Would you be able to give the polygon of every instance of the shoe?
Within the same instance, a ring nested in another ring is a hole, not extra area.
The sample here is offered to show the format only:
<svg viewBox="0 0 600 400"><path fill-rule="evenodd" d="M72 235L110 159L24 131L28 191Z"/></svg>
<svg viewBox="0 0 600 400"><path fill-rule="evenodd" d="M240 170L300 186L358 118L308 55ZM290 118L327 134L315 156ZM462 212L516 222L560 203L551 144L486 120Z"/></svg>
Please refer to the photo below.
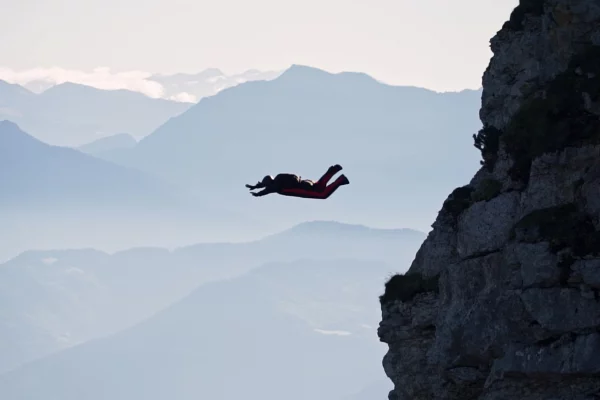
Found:
<svg viewBox="0 0 600 400"><path fill-rule="evenodd" d="M340 182L340 185L346 185L350 183L350 182L346 176L345 175L341 175L339 178Z"/></svg>
<svg viewBox="0 0 600 400"><path fill-rule="evenodd" d="M334 165L329 167L329 172L333 174L335 174L340 171L342 170L342 166L338 164Z"/></svg>

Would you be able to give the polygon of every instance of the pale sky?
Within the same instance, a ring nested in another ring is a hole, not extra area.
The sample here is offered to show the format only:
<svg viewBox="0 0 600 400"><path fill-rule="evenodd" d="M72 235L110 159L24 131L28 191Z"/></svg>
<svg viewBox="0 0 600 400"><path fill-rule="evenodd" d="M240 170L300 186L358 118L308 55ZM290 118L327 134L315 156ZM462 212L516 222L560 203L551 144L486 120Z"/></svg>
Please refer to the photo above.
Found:
<svg viewBox="0 0 600 400"><path fill-rule="evenodd" d="M111 71L198 72L209 67L221 68L225 73L234 73L253 68L264 70L282 70L293 64L309 65L332 72L359 71L391 84L419 86L441 91L480 87L482 74L491 58L489 40L508 18L519 0L179 0L0 0L0 67L15 70L56 67L88 71L98 67L108 67Z"/></svg>

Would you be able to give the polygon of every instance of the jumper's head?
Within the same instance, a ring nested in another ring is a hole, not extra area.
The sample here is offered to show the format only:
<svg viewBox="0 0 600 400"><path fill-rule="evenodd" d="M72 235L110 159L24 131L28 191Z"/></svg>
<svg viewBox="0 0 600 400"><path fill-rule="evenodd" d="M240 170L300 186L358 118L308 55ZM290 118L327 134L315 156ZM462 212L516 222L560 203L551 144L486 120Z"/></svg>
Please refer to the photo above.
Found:
<svg viewBox="0 0 600 400"><path fill-rule="evenodd" d="M264 177L261 182L261 185L266 186L264 187L271 185L273 182L273 177L269 175L268 175Z"/></svg>

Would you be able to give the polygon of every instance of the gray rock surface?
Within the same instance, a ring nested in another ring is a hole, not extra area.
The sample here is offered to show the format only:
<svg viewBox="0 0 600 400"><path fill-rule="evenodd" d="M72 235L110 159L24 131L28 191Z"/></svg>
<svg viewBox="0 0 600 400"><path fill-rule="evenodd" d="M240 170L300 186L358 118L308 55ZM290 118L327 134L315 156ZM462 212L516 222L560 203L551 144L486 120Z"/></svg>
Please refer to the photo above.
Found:
<svg viewBox="0 0 600 400"><path fill-rule="evenodd" d="M488 201L483 201L475 203L467 210L463 213L458 222L457 245L458 255L462 258L468 258L478 254L496 251L505 245L509 238L510 232L516 221L520 196L519 192L508 192Z"/></svg>
<svg viewBox="0 0 600 400"><path fill-rule="evenodd" d="M571 278L579 277L581 283L586 284L595 289L600 289L600 259L591 259L589 260L580 260L575 262L572 267L573 272Z"/></svg>
<svg viewBox="0 0 600 400"><path fill-rule="evenodd" d="M382 297L382 314L378 337L390 347L383 361L384 371L394 384L388 400L479 399L483 400L526 399L562 399L587 400L600 399L600 117L600 3L596 0L521 0L510 18L490 42L494 54L483 76L483 93L480 114L484 127L492 127L500 134L488 136L485 146L493 155L469 183L448 198L407 274L411 280L399 276ZM403 288L414 288L415 279L422 279L421 289L402 296ZM435 287L426 279L437 278Z"/></svg>

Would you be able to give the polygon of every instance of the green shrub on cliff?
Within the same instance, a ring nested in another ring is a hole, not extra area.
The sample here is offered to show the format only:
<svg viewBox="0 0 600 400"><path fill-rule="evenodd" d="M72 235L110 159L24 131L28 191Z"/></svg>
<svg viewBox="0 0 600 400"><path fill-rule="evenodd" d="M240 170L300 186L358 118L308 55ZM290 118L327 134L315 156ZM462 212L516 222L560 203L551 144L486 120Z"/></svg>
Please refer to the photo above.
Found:
<svg viewBox="0 0 600 400"><path fill-rule="evenodd" d="M494 127L485 125L478 133L473 135L474 145L477 149L479 149L482 155L482 161L479 161L481 165L486 167L490 171L492 171L496 161L497 153L499 149L499 139L502 132Z"/></svg>
<svg viewBox="0 0 600 400"><path fill-rule="evenodd" d="M383 304L397 300L404 302L411 301L418 293L433 292L439 292L439 277L435 276L430 278L424 278L420 273L395 274L385 285L385 289L384 294L380 296L380 302Z"/></svg>
<svg viewBox="0 0 600 400"><path fill-rule="evenodd" d="M484 179L479 185L475 191L472 195L472 197L475 202L484 201L488 201L494 198L500 194L502 189L502 184L500 181L493 179Z"/></svg>
<svg viewBox="0 0 600 400"><path fill-rule="evenodd" d="M451 193L443 204L442 209L451 214L455 218L457 217L473 203L471 195L474 190L474 188L468 185L461 187L457 188Z"/></svg>

